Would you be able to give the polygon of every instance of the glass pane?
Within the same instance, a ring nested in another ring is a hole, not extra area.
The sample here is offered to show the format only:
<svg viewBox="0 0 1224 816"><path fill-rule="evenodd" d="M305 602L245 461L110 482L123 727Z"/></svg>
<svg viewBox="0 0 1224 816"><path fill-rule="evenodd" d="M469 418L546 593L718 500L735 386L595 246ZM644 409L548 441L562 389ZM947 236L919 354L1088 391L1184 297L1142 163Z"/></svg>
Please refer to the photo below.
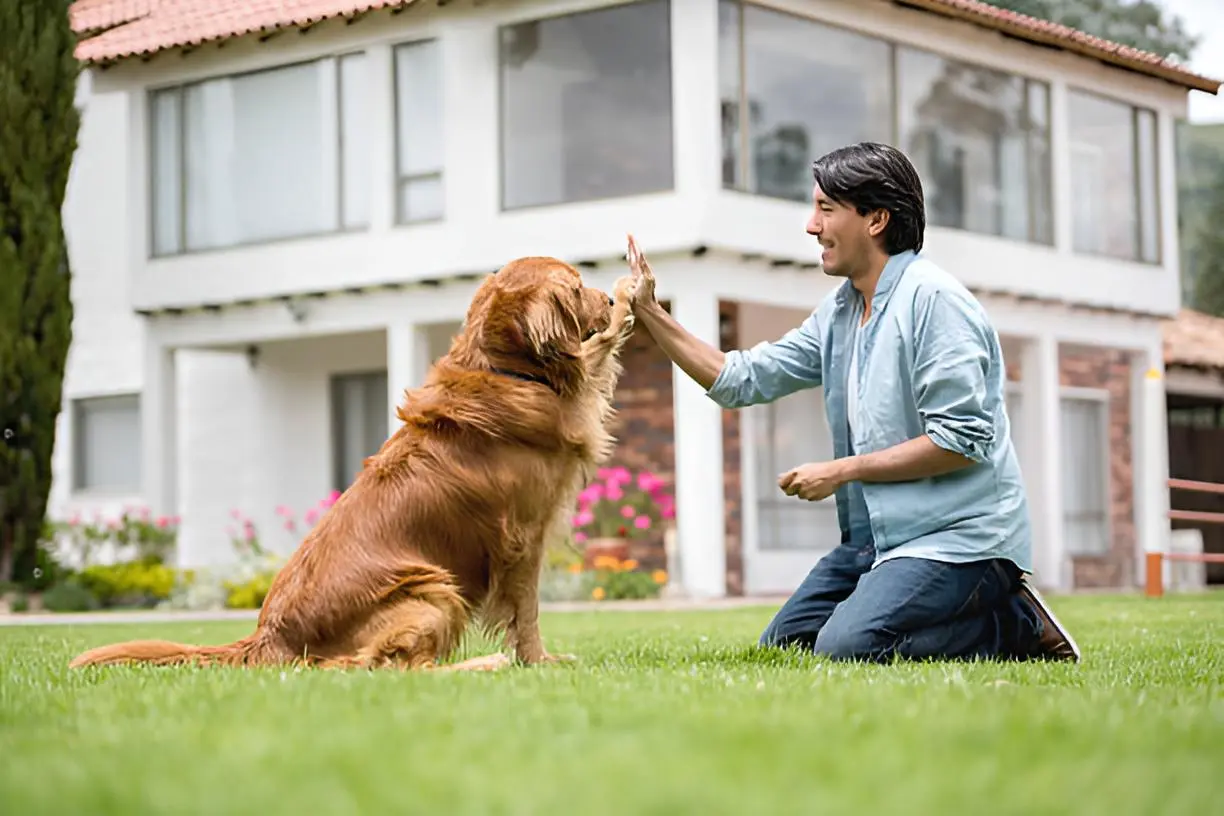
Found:
<svg viewBox="0 0 1224 816"><path fill-rule="evenodd" d="M1030 216L1030 240L1051 246L1054 242L1053 223L1052 166L1049 119L1050 97L1048 84L1030 80L1026 83L1028 95L1027 118L1028 148L1028 195L1027 200Z"/></svg>
<svg viewBox="0 0 1224 816"><path fill-rule="evenodd" d="M836 148L864 140L892 142L891 47L888 43L786 14L749 5L744 7L744 56L751 160L747 188L759 194L805 202L811 199L813 181L810 166L815 159Z"/></svg>
<svg viewBox="0 0 1224 816"><path fill-rule="evenodd" d="M1109 452L1106 447L1107 402L1090 399L1064 398L1061 403L1062 442L1063 507L1065 544L1069 553L1077 554L1101 553L1108 550L1108 474Z"/></svg>
<svg viewBox="0 0 1224 816"><path fill-rule="evenodd" d="M325 93L334 97L334 84L329 89L322 78L332 76L332 62L299 65L209 81L186 88L187 244L193 250L323 232L336 227L338 208L334 197L336 173L334 118L325 115Z"/></svg>
<svg viewBox="0 0 1224 816"><path fill-rule="evenodd" d="M444 196L441 176L434 175L402 180L399 187L398 205L399 221L404 223L436 220L442 218L444 211Z"/></svg>
<svg viewBox="0 0 1224 816"><path fill-rule="evenodd" d="M182 158L180 132L181 97L177 88L152 94L150 98L151 141L152 145L151 174L152 199L151 206L152 248L155 255L171 254L182 250L180 238L182 191L181 176Z"/></svg>
<svg viewBox="0 0 1224 816"><path fill-rule="evenodd" d="M1158 188L1158 164L1156 122L1155 114L1149 110L1138 110L1136 118L1136 161L1138 169L1138 197L1140 212L1139 222L1140 228L1141 260L1151 263L1158 263L1160 259L1160 196Z"/></svg>
<svg viewBox="0 0 1224 816"><path fill-rule="evenodd" d="M502 201L504 209L611 198L667 190L673 186L672 102L670 60L670 13L668 0L647 1L503 27L500 50L501 80Z"/></svg>
<svg viewBox="0 0 1224 816"><path fill-rule="evenodd" d="M75 404L75 486L79 489L132 493L141 491L141 423L138 395L119 396L78 400Z"/></svg>
<svg viewBox="0 0 1224 816"><path fill-rule="evenodd" d="M1135 139L1132 107L1094 95L1073 90L1069 94L1069 118L1071 157L1073 220L1073 246L1076 251L1132 259L1138 256L1138 213L1136 200Z"/></svg>
<svg viewBox="0 0 1224 816"><path fill-rule="evenodd" d="M722 146L721 157L721 177L724 186L730 188L743 188L741 165L742 153L741 148L740 110L741 95L740 72L741 68L740 49L740 4L735 0L719 0L719 73Z"/></svg>
<svg viewBox="0 0 1224 816"><path fill-rule="evenodd" d="M333 478L335 489L343 491L363 468L365 458L377 452L387 437L388 418L390 409L387 388L387 376L385 372L337 375L332 380L333 437L335 471Z"/></svg>
<svg viewBox="0 0 1224 816"><path fill-rule="evenodd" d="M1033 134L1027 114L1029 97L1023 78L956 62L922 51L900 47L897 55L899 144L913 160L923 181L929 224L1028 241L1034 230L1030 222L1036 201L1044 197L1049 182L1032 191L1029 184L1040 175L1030 168L1034 141L1049 146L1044 128Z"/></svg>
<svg viewBox="0 0 1224 816"><path fill-rule="evenodd" d="M351 54L340 58L338 62L340 90L341 185L343 200L343 227L353 229L369 227L371 197L371 124L369 115L368 80L367 62L364 54Z"/></svg>
<svg viewBox="0 0 1224 816"><path fill-rule="evenodd" d="M444 164L443 135L443 95L439 46L435 40L398 45L395 50L396 111L397 119L397 169L400 177L441 173Z"/></svg>
<svg viewBox="0 0 1224 816"><path fill-rule="evenodd" d="M825 461L832 458L832 442L827 426L821 389L809 389L792 394L766 405L752 407L755 448L756 496L758 512L758 546L760 550L809 549L829 549L838 542L828 540L831 531L837 532L836 505L832 498L821 502L810 502L783 494L776 483L779 474L797 465L813 461Z"/></svg>

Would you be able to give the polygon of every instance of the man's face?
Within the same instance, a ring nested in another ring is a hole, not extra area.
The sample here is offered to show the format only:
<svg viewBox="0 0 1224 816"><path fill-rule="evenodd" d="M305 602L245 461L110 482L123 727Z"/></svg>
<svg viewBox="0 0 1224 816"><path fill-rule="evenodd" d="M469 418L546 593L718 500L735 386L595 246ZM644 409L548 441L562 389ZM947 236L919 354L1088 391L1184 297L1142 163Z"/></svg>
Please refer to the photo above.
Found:
<svg viewBox="0 0 1224 816"><path fill-rule="evenodd" d="M861 216L853 207L833 201L823 194L818 184L813 187L813 213L806 226L807 233L816 237L824 249L822 256L822 266L826 274L839 277L853 277L856 272L867 265L874 233L878 234L879 228L873 225L872 215Z"/></svg>

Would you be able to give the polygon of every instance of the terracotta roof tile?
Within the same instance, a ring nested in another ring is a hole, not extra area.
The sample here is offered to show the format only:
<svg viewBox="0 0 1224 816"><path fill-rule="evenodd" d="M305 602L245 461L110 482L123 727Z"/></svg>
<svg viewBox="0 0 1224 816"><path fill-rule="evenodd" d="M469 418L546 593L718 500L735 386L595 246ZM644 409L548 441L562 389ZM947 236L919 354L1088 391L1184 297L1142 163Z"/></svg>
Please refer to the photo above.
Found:
<svg viewBox="0 0 1224 816"><path fill-rule="evenodd" d="M1219 318L1189 309L1182 309L1175 319L1165 321L1163 328L1163 340L1165 365L1176 365L1224 371L1224 318Z"/></svg>
<svg viewBox="0 0 1224 816"><path fill-rule="evenodd" d="M373 10L410 5L415 0L76 0L69 10L71 24L78 33L92 34L81 39L75 51L77 58L86 62L115 60L177 47L188 46L292 26L306 26L339 16L351 16Z"/></svg>
<svg viewBox="0 0 1224 816"><path fill-rule="evenodd" d="M75 53L84 62L109 61L291 26L303 26L339 16L350 16L370 10L408 6L415 0L76 0L68 11L74 30L83 35ZM1098 38L1076 30L998 8L976 0L892 0L898 4L977 24L1035 43L1063 48L1124 68L1213 94L1217 93L1221 83L1199 75L1160 56Z"/></svg>

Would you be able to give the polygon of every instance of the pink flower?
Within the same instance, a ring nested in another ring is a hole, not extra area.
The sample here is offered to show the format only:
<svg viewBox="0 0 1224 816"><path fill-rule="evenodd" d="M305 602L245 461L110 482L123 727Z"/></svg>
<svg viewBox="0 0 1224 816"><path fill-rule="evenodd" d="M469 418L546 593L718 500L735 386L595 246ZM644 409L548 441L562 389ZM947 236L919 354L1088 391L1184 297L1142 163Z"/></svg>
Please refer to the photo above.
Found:
<svg viewBox="0 0 1224 816"><path fill-rule="evenodd" d="M170 524L177 527L181 522L181 518L178 516L172 516L170 519Z"/></svg>
<svg viewBox="0 0 1224 816"><path fill-rule="evenodd" d="M639 515L634 521L634 525L636 528L644 530L650 528L652 521L647 515Z"/></svg>
<svg viewBox="0 0 1224 816"><path fill-rule="evenodd" d="M295 522L291 519L286 519L284 522L284 528L290 532L294 532L295 528Z"/></svg>
<svg viewBox="0 0 1224 816"><path fill-rule="evenodd" d="M628 519L634 517L636 510L631 505L625 504L620 509L620 515L624 518Z"/></svg>
<svg viewBox="0 0 1224 816"><path fill-rule="evenodd" d="M71 526L76 526L80 524L81 518L79 513L75 513L68 519L68 524Z"/></svg>
<svg viewBox="0 0 1224 816"><path fill-rule="evenodd" d="M594 514L588 510L584 510L575 515L573 522L574 526L582 527L594 522Z"/></svg>
<svg viewBox="0 0 1224 816"><path fill-rule="evenodd" d="M622 466L614 469L611 478L620 483L625 484L632 480L632 476L626 468Z"/></svg>
<svg viewBox="0 0 1224 816"><path fill-rule="evenodd" d="M604 490L603 485L599 483L592 483L579 494L579 502L584 506L590 505L596 502L603 496Z"/></svg>
<svg viewBox="0 0 1224 816"><path fill-rule="evenodd" d="M155 524L159 528L164 529L168 524L168 518L164 516L159 516L156 520Z"/></svg>
<svg viewBox="0 0 1224 816"><path fill-rule="evenodd" d="M284 505L280 505L276 507L275 512L277 515L286 516L292 516L292 510L288 507Z"/></svg>
<svg viewBox="0 0 1224 816"><path fill-rule="evenodd" d="M580 544L585 542L587 539L587 534L580 532L574 534L573 538L575 542Z"/></svg>
<svg viewBox="0 0 1224 816"><path fill-rule="evenodd" d="M660 502L660 514L663 519L671 519L675 517L675 509L673 500L668 500Z"/></svg>
<svg viewBox="0 0 1224 816"><path fill-rule="evenodd" d="M607 498L612 501L618 501L623 498L624 494L618 484L610 482L606 494Z"/></svg>
<svg viewBox="0 0 1224 816"><path fill-rule="evenodd" d="M236 520L240 520L242 516L240 510L236 509L232 509L230 514L232 518Z"/></svg>
<svg viewBox="0 0 1224 816"><path fill-rule="evenodd" d="M308 525L313 525L317 522L319 515L315 509L310 509L305 514L304 519Z"/></svg>
<svg viewBox="0 0 1224 816"><path fill-rule="evenodd" d="M614 471L610 468L599 468L597 471L597 478L600 480L606 480L611 479Z"/></svg>
<svg viewBox="0 0 1224 816"><path fill-rule="evenodd" d="M150 517L150 510L146 507L141 507L139 510L139 518L144 521L148 521Z"/></svg>

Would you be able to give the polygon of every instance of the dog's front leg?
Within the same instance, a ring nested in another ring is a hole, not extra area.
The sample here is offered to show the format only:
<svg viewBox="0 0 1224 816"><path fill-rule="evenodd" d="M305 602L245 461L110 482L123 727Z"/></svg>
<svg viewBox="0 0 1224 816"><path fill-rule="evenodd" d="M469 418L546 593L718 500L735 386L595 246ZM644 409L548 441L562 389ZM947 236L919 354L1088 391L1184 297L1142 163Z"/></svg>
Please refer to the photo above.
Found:
<svg viewBox="0 0 1224 816"><path fill-rule="evenodd" d="M519 662L529 665L563 662L572 662L577 659L569 655L551 655L544 647L539 626L539 565L538 560L533 566L525 562L515 570L511 586L514 615L507 632L507 646L513 650Z"/></svg>
<svg viewBox="0 0 1224 816"><path fill-rule="evenodd" d="M630 304L632 279L624 275L616 284L614 291L614 302L609 326L582 344L583 357L588 377L594 382L598 391L610 400L620 372L617 356L634 330L636 321Z"/></svg>

